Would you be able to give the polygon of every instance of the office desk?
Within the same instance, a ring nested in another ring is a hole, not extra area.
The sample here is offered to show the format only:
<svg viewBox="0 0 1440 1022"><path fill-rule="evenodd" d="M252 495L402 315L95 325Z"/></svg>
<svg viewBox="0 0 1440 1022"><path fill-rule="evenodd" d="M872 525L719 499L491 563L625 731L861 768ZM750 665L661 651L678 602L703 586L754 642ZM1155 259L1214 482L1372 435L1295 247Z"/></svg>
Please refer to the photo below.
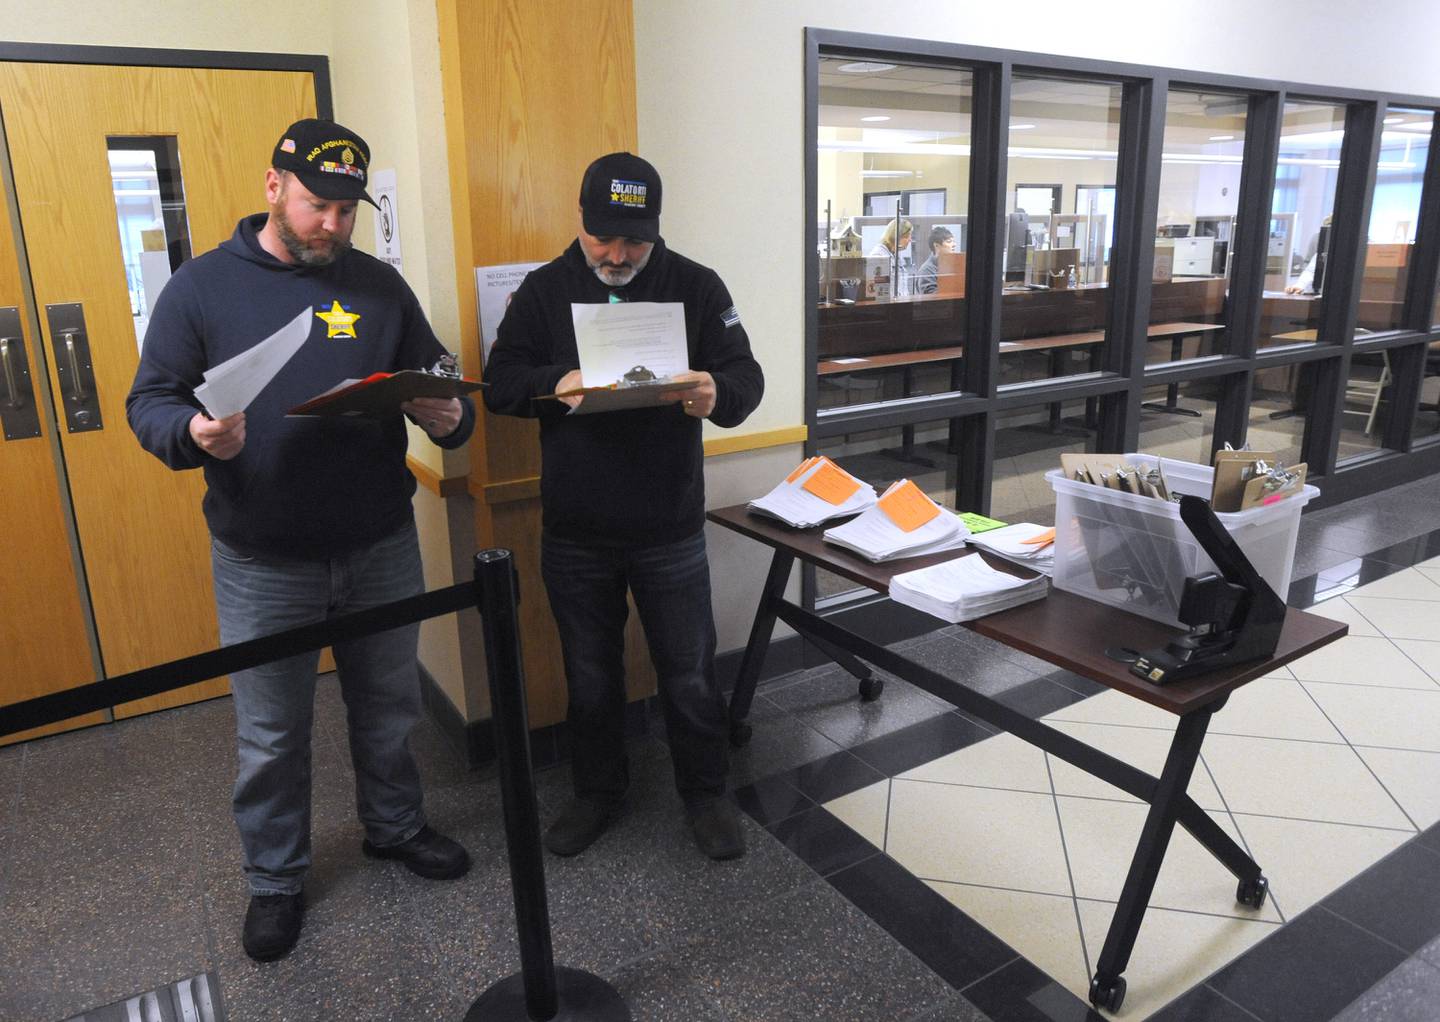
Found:
<svg viewBox="0 0 1440 1022"><path fill-rule="evenodd" d="M974 631L1176 714L1178 725L1160 776L1154 777L973 690L962 681L919 664L783 599L787 581L796 557L882 593L894 574L976 552L951 551L876 565L821 540L822 529L794 530L738 505L708 512L709 520L774 549L730 703L731 743L742 746L751 735L746 719L776 620L782 620L862 682L862 696L877 698L883 686L861 659L897 676L975 716L1123 790L1150 805L1091 984L1090 1002L1115 1012L1126 991L1123 975L1176 823L1185 828L1238 879L1237 900L1257 909L1264 903L1269 885L1256 862L1185 793L1210 720L1235 689L1345 635L1348 625L1289 609L1274 656L1160 688L1128 673L1128 666L1104 655L1107 645L1145 650L1166 644L1179 630L1055 589L1045 599L965 623ZM1025 569L987 558L993 566L1019 576Z"/></svg>
<svg viewBox="0 0 1440 1022"><path fill-rule="evenodd" d="M1170 362L1179 361L1183 355L1183 342L1186 337L1197 336L1225 329L1223 324L1176 322L1172 323L1151 324L1147 329L1147 341L1169 340L1171 344ZM1174 414L1199 417L1201 413L1195 410L1178 406L1178 382L1167 386L1166 399L1163 404L1151 402L1143 403L1142 408Z"/></svg>

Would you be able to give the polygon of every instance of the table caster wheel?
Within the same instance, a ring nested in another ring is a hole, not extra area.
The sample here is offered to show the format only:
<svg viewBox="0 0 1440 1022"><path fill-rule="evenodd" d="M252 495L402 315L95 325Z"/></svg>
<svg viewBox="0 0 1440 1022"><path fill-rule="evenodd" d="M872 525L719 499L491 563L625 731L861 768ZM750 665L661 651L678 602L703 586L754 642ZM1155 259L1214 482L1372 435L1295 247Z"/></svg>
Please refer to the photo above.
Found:
<svg viewBox="0 0 1440 1022"><path fill-rule="evenodd" d="M1126 991L1126 980L1122 977L1116 977L1111 984L1104 984L1098 974L1091 981L1089 999L1092 1005L1109 1011L1113 1013L1118 1012L1123 1002Z"/></svg>
<svg viewBox="0 0 1440 1022"><path fill-rule="evenodd" d="M1268 892L1268 880L1262 874L1251 880L1241 880L1237 887L1236 899L1239 903L1255 909L1260 909L1265 903Z"/></svg>
<svg viewBox="0 0 1440 1022"><path fill-rule="evenodd" d="M859 694L863 702L870 702L879 698L884 689L885 683L883 678L871 675L859 681Z"/></svg>
<svg viewBox="0 0 1440 1022"><path fill-rule="evenodd" d="M743 721L731 722L729 739L732 747L739 748L746 746L750 742L753 730L751 725Z"/></svg>

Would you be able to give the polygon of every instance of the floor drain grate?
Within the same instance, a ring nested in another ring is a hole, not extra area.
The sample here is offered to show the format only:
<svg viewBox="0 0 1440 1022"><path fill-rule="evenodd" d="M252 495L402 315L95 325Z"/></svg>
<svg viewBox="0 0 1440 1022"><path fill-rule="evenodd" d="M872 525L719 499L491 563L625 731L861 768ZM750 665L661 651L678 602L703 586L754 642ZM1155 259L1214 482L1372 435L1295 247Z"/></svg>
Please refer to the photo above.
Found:
<svg viewBox="0 0 1440 1022"><path fill-rule="evenodd" d="M211 973L203 973L69 1018L64 1022L224 1022L224 1014L220 1007L216 985Z"/></svg>

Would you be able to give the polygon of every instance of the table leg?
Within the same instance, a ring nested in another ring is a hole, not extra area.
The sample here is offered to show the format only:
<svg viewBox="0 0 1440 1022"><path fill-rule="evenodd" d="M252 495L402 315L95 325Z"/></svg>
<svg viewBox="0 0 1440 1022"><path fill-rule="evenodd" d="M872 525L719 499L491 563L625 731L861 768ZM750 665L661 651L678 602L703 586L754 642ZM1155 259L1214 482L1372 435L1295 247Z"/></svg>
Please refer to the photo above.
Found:
<svg viewBox="0 0 1440 1022"><path fill-rule="evenodd" d="M1127 965L1167 849L1214 707L1207 707L1181 717L1163 769L1154 789L1148 814L1092 979L1089 999L1093 1005L1117 1012L1124 1000L1125 982L1122 975Z"/></svg>
<svg viewBox="0 0 1440 1022"><path fill-rule="evenodd" d="M1201 417L1201 413L1196 410L1178 406L1178 382L1167 385L1166 399L1163 404L1152 402L1143 403L1142 408L1173 414L1197 417ZM1180 360L1183 354L1183 335L1171 339L1172 348L1170 361L1174 362Z"/></svg>
<svg viewBox="0 0 1440 1022"><path fill-rule="evenodd" d="M775 553L759 599L750 635L741 660L728 708L731 744L737 748L747 744L751 736L751 726L746 722L775 623L777 605L783 601L784 592L795 557L777 549Z"/></svg>

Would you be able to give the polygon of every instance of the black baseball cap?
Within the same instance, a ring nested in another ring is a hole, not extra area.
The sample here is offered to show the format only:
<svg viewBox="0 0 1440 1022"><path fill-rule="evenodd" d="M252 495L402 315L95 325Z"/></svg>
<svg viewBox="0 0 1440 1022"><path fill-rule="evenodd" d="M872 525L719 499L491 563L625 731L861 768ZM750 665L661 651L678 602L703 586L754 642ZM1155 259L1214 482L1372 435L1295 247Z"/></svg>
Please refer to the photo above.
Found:
<svg viewBox="0 0 1440 1022"><path fill-rule="evenodd" d="M661 181L658 173L649 162L628 152L616 152L596 159L586 170L580 190L580 204L584 229L588 234L601 237L626 237L652 242L659 238L659 217L661 209Z"/></svg>
<svg viewBox="0 0 1440 1022"><path fill-rule="evenodd" d="M376 206L375 200L366 192L370 154L369 146L358 134L332 121L308 117L290 125L277 142L272 157L273 169L293 172L305 187L318 197L333 200L364 200Z"/></svg>

